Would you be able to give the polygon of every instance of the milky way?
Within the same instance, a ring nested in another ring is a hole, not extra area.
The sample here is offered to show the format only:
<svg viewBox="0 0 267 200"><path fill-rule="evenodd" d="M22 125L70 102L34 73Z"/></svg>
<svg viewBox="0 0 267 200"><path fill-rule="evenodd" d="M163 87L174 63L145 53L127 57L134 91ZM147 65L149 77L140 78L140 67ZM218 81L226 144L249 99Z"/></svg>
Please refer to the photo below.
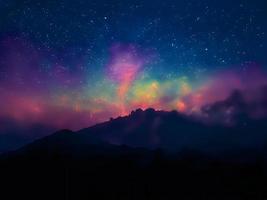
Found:
<svg viewBox="0 0 267 200"><path fill-rule="evenodd" d="M234 89L244 89L263 86L266 82L266 77L257 64L250 64L246 73L239 73L232 70L223 70L216 74L210 75L202 78L201 82L185 75L173 74L169 77L155 78L147 69L154 58L153 53L145 54L133 45L120 44L116 44L110 47L107 62L103 64L103 69L97 76L97 80L93 80L90 74L83 74L81 69L77 68L73 72L65 67L53 62L47 74L38 68L42 63L44 58L33 48L25 48L22 41L17 41L9 38L2 42L6 49L5 54L1 56L6 65L8 77L1 82L1 117L13 119L20 123L29 124L38 123L58 128L64 128L79 129L95 123L107 120L111 117L127 115L132 110L139 108L145 109L151 107L161 110L177 110L186 114L197 114L204 105L227 98Z"/></svg>
<svg viewBox="0 0 267 200"><path fill-rule="evenodd" d="M46 134L57 129L66 128L77 130L107 120L112 117L123 116L138 108L145 109L151 107L160 110L176 110L187 115L203 118L202 107L227 98L236 88L246 94L246 101L253 101L255 91L266 85L267 41L266 0L246 1L230 1L216 2L209 0L163 1L159 0L133 1L103 0L95 1L78 0L74 2L70 0L34 1L2 0L0 5L0 142L2 136L8 137L15 134L22 136L36 134L40 131ZM20 134L18 130L25 130ZM36 127L42 127L36 131Z"/></svg>

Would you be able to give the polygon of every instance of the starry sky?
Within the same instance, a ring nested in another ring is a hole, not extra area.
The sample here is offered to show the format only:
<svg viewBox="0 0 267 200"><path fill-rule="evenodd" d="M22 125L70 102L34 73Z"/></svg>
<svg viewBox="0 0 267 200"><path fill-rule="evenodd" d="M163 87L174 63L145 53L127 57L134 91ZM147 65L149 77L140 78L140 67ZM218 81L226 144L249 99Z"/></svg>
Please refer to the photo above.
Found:
<svg viewBox="0 0 267 200"><path fill-rule="evenodd" d="M152 0L135 1L111 0L75 0L0 0L0 137L4 139L0 145L18 143L20 137L37 137L37 133L64 128L77 130L113 117L127 115L131 110L151 107L164 110L176 110L187 114L198 113L203 105L224 99L235 89L245 90L266 85L267 47L267 0L227 0L223 1L207 0Z"/></svg>

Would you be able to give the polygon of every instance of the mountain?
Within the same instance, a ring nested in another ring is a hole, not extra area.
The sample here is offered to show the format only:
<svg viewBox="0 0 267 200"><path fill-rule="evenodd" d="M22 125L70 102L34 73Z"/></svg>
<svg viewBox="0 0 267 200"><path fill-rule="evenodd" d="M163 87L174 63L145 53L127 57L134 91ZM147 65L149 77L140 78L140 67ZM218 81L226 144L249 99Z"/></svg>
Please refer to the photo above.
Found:
<svg viewBox="0 0 267 200"><path fill-rule="evenodd" d="M192 150L204 153L221 153L229 152L232 154L236 151L238 152L242 150L253 149L262 150L267 145L267 121L265 118L256 120L242 116L237 124L230 126L218 123L212 124L202 122L189 116L184 115L174 111L170 112L162 111L157 111L151 108L145 110L137 109L136 111L132 111L130 115L123 117L119 117L76 132L68 130L62 130L38 140L12 153L40 152L41 151L49 154L56 153L81 155L90 152L115 152L123 146L130 148L143 148L152 150L159 149L175 153L185 150Z"/></svg>
<svg viewBox="0 0 267 200"><path fill-rule="evenodd" d="M62 130L50 135L45 137L23 147L15 151L12 151L2 155L2 158L7 159L21 158L32 159L40 158L49 160L52 159L62 158L67 159L88 159L88 158L101 156L113 158L128 155L126 156L139 155L138 159L141 161L148 158L152 152L143 148L132 148L125 145L116 145L110 144L90 134L79 134L74 132L70 130Z"/></svg>
<svg viewBox="0 0 267 200"><path fill-rule="evenodd" d="M256 120L243 118L234 126L227 127L221 124L209 125L176 112L157 111L153 109L137 110L132 112L129 116L121 117L75 132L68 130L62 130L27 145L15 151L0 156L0 173L1 195L10 199L47 199L68 200L77 199L81 200L92 199L160 199L164 200L169 199L211 199L267 199L267 167L265 155L266 131L266 120Z"/></svg>
<svg viewBox="0 0 267 200"><path fill-rule="evenodd" d="M152 109L143 110L139 109L132 112L129 116L116 118L104 123L99 124L79 131L76 133L84 135L92 135L101 140L111 144L122 144L134 147L143 147L152 149L161 148L170 151L176 152L186 148L205 152L218 151L225 151L234 149L251 148L256 148L263 147L267 141L267 136L266 132L267 128L266 118L256 120L241 116L237 124L233 125L227 125L219 123L204 123L192 117L181 114L175 111L170 112L162 111L156 111Z"/></svg>

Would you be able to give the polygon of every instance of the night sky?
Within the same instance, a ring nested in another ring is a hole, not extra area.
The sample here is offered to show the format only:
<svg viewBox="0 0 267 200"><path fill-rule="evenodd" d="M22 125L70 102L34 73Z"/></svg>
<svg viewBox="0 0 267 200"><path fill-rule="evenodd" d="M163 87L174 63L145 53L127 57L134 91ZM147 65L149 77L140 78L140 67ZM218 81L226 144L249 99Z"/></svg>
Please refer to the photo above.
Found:
<svg viewBox="0 0 267 200"><path fill-rule="evenodd" d="M255 0L251 1L231 0L220 1L210 0L145 0L141 1L111 0L100 0L96 1L82 0L0 0L0 150L23 143L27 138L35 138L50 131L63 128L77 130L116 116L127 115L131 110L151 107L164 110L177 110L186 114L198 114L204 105L227 98L234 89L249 91L266 84L267 53L267 0Z"/></svg>

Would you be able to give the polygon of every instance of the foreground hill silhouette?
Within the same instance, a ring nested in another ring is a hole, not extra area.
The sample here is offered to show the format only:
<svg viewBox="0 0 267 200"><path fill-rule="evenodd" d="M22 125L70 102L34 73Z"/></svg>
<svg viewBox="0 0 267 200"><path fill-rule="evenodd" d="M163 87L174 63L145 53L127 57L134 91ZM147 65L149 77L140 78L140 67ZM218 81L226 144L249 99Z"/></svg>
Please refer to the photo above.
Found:
<svg viewBox="0 0 267 200"><path fill-rule="evenodd" d="M100 140L113 144L122 144L134 147L143 147L152 149L159 148L174 152L182 150L184 148L207 152L224 151L245 148L259 148L264 146L267 139L267 135L265 131L267 130L266 118L254 120L243 114L235 117L239 120L236 120L235 125L227 126L221 123L209 124L202 123L196 119L179 113L175 111L170 112L162 111L156 111L153 109L148 109L144 111L140 109L132 112L129 116L116 118L104 123L99 124L95 126L78 131L79 134L94 136Z"/></svg>
<svg viewBox="0 0 267 200"><path fill-rule="evenodd" d="M28 152L44 152L51 153L60 152L81 154L86 152L91 152L91 148L87 151L87 148L92 146L100 151L106 148L120 148L121 145L132 147L144 148L152 150L157 149L161 149L168 152L179 152L185 149L193 150L205 153L221 153L237 151L248 149L262 150L267 143L267 118L252 119L242 113L235 116L234 123L236 124L226 125L223 123L204 123L190 116L187 116L174 111L169 112L165 111L157 111L150 108L145 110L139 109L132 111L130 115L123 117L119 117L115 119L111 118L109 121L75 132L68 130L62 130L34 142L12 153L15 154L20 154ZM217 115L220 116L216 103L214 106L216 110ZM232 104L228 99L227 104ZM226 110L225 105L222 106Z"/></svg>
<svg viewBox="0 0 267 200"><path fill-rule="evenodd" d="M254 120L242 115L234 126L227 127L220 124L214 125L208 125L175 112L156 111L152 109L142 110L138 109L126 117L122 117L75 132L63 130L29 144L18 150L2 155L0 161L1 168L0 173L2 187L1 195L5 195L9 199L23 198L29 199L176 199L267 199L266 154L266 119Z"/></svg>

